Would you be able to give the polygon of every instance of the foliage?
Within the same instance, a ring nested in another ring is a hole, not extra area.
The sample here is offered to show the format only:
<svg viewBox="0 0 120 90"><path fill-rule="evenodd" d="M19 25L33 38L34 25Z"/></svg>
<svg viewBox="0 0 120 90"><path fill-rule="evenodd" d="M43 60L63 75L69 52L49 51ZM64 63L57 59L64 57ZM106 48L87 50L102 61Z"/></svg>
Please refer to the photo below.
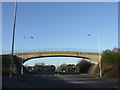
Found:
<svg viewBox="0 0 120 90"><path fill-rule="evenodd" d="M76 70L79 72L83 73L87 73L92 64L91 62L84 60L82 60L78 62L76 66Z"/></svg>
<svg viewBox="0 0 120 90"><path fill-rule="evenodd" d="M43 65L36 65L32 68L34 68L34 71L43 71L54 72L55 70L55 66L53 65L47 65L49 66L45 65L47 66Z"/></svg>
<svg viewBox="0 0 120 90"><path fill-rule="evenodd" d="M11 58L11 54L5 54L7 55L2 55L2 74L4 75L8 75L10 72ZM16 60L15 56L13 56L12 65L12 73L15 74L20 74L18 68L16 64Z"/></svg>
<svg viewBox="0 0 120 90"><path fill-rule="evenodd" d="M73 64L67 64L69 65L65 64L61 64L60 67L60 71L65 72L74 72L75 70L75 65Z"/></svg>
<svg viewBox="0 0 120 90"><path fill-rule="evenodd" d="M2 72L9 72L10 67L11 55L2 55Z"/></svg>
<svg viewBox="0 0 120 90"><path fill-rule="evenodd" d="M55 71L55 66L53 65L48 65L50 66L45 66L46 70L46 71L53 72Z"/></svg>
<svg viewBox="0 0 120 90"><path fill-rule="evenodd" d="M102 56L102 60L101 58L102 62L102 67L103 75L106 77L117 77L118 73L118 68L120 68L120 65L119 66L118 63L120 64L120 61L119 62L120 56L120 49L119 48L115 48L112 50L107 50L103 51Z"/></svg>
<svg viewBox="0 0 120 90"><path fill-rule="evenodd" d="M66 72L67 70L67 64L62 64L60 65L60 69L62 72Z"/></svg>
<svg viewBox="0 0 120 90"><path fill-rule="evenodd" d="M67 71L70 72L74 72L75 70L75 65L73 64L68 64L67 67Z"/></svg>
<svg viewBox="0 0 120 90"><path fill-rule="evenodd" d="M34 71L44 71L44 67L46 66L40 65L35 65L34 67Z"/></svg>

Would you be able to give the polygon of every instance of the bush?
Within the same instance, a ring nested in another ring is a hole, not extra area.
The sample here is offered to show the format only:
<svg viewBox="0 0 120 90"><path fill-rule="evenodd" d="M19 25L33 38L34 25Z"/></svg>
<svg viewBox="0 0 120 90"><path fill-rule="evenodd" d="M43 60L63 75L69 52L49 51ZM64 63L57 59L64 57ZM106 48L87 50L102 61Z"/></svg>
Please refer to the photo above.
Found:
<svg viewBox="0 0 120 90"><path fill-rule="evenodd" d="M114 50L105 50L102 54L102 60L101 58L102 62L102 66L103 76L106 77L118 77L118 68L120 68L120 64L119 66L120 62L119 60L120 58L120 49L116 48L112 49Z"/></svg>
<svg viewBox="0 0 120 90"><path fill-rule="evenodd" d="M11 55L2 55L2 72L4 72L8 73L10 69L10 67Z"/></svg>
<svg viewBox="0 0 120 90"><path fill-rule="evenodd" d="M3 75L8 75L10 72L11 59L11 55L9 54L5 54L7 55L2 55L2 71ZM12 73L15 74L19 74L19 72L17 68L17 66L15 62L15 58L13 58L12 65Z"/></svg>
<svg viewBox="0 0 120 90"><path fill-rule="evenodd" d="M83 73L87 73L92 64L91 62L85 60L81 60L81 61L77 63L76 68L77 71Z"/></svg>

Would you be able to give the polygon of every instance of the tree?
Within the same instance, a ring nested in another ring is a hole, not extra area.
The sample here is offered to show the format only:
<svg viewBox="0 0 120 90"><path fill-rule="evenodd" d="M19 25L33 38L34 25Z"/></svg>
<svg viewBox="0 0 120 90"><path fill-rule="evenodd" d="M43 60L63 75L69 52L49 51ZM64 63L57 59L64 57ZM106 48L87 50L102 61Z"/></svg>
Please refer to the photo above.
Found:
<svg viewBox="0 0 120 90"><path fill-rule="evenodd" d="M47 65L49 66L45 66L46 71L53 72L55 71L55 66L53 65Z"/></svg>
<svg viewBox="0 0 120 90"><path fill-rule="evenodd" d="M87 73L92 64L90 61L83 60L79 61L76 65L76 70L79 72L83 73Z"/></svg>
<svg viewBox="0 0 120 90"><path fill-rule="evenodd" d="M67 71L70 72L74 72L75 70L75 65L73 64L68 64L67 67Z"/></svg>
<svg viewBox="0 0 120 90"><path fill-rule="evenodd" d="M43 65L35 65L34 67L34 71L44 71L45 66Z"/></svg>
<svg viewBox="0 0 120 90"><path fill-rule="evenodd" d="M60 67L60 71L65 72L67 71L67 64L61 64Z"/></svg>

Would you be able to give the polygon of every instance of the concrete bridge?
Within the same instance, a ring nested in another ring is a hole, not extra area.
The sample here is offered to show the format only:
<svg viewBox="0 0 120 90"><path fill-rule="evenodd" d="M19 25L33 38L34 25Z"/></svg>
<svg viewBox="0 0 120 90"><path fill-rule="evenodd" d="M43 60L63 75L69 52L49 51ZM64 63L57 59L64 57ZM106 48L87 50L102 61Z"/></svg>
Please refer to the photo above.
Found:
<svg viewBox="0 0 120 90"><path fill-rule="evenodd" d="M64 50L66 49L62 50L56 49L58 50L44 50L34 51L36 50L32 51L22 52L24 53L20 52L22 53L17 53L13 54L19 57L24 59L23 63L24 62L34 58L38 58L49 57L73 57L82 58L89 59L95 63L96 64L100 63L99 62L99 53L97 52L89 52L84 50L84 51L79 50L81 51L75 50L77 51L73 50ZM101 55L100 53L100 57L101 59Z"/></svg>
<svg viewBox="0 0 120 90"><path fill-rule="evenodd" d="M91 67L89 72L92 73L97 73L94 71L99 71L99 53L97 51L93 50L86 50L70 49L45 49L41 50L42 49L38 50L29 50L19 51L15 51L14 55L15 57L15 61L16 59L18 63L17 64L18 67L16 68L19 69L19 73L20 72L22 64L27 61L33 59L33 58L37 58L52 57L72 57L81 58L88 59L94 62L95 64L92 66ZM100 55L100 60L101 58L101 53ZM23 63L22 62L23 59Z"/></svg>

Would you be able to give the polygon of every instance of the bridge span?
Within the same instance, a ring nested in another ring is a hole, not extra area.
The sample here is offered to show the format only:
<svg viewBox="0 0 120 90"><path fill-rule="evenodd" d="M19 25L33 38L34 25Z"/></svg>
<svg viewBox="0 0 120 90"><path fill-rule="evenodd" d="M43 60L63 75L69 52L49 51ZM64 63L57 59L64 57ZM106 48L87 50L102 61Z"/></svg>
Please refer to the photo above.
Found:
<svg viewBox="0 0 120 90"><path fill-rule="evenodd" d="M63 51L58 49L56 50L42 50L34 51L36 50L31 51L23 52L20 53L20 52L13 54L19 57L24 59L23 63L24 62L34 58L38 58L49 57L73 57L82 58L89 59L95 63L96 64L100 63L99 62L99 53L97 52L88 52L87 50L85 51L86 50L80 51L82 50L75 50L77 51L73 50L75 51L71 50L67 50L69 49L65 50L65 48ZM101 59L101 55L100 53L100 57Z"/></svg>
<svg viewBox="0 0 120 90"><path fill-rule="evenodd" d="M19 50L15 51L14 55L14 59L13 61L15 62L12 62L16 65L13 65L18 67L16 67L19 73L21 73L21 67L23 64L25 62L34 58L38 58L51 57L73 57L82 58L89 59L95 63L96 64L92 65L89 71L89 73L97 73L94 71L97 71L94 69L98 69L98 68L99 64L99 55L98 51L93 50L89 50L73 49L41 49L43 50L39 49L37 50L26 50L22 51L24 50ZM5 53L2 53L2 55L6 54L10 54L12 53L7 51L7 53L3 52ZM100 60L101 58L101 54L103 53L100 53ZM23 59L23 63L22 61ZM98 71L100 70L97 70Z"/></svg>

